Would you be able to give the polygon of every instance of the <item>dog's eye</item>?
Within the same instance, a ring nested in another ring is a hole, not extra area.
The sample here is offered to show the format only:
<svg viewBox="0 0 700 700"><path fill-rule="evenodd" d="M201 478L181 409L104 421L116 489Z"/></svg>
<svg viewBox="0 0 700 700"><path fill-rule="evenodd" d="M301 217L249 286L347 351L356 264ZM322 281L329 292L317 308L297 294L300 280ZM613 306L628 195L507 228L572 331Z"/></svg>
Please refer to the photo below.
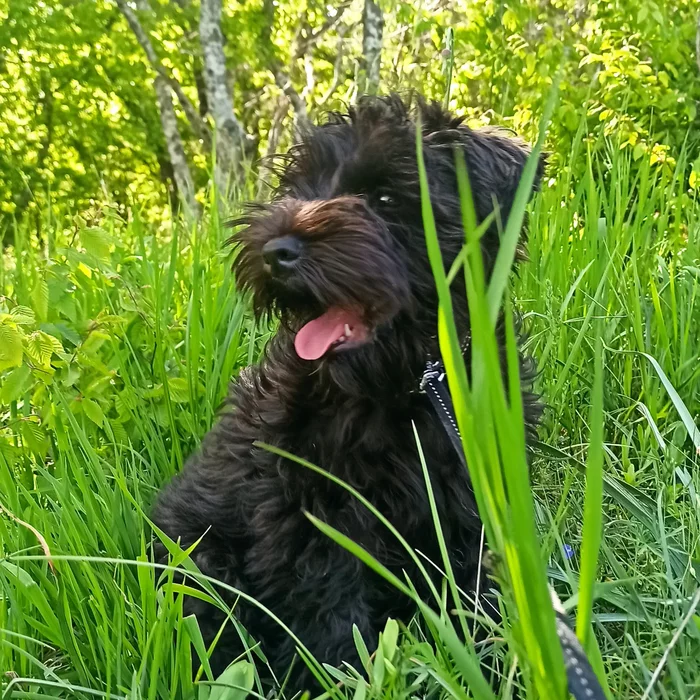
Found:
<svg viewBox="0 0 700 700"><path fill-rule="evenodd" d="M385 204L392 204L394 200L391 196L387 195L383 195L379 197L379 201Z"/></svg>

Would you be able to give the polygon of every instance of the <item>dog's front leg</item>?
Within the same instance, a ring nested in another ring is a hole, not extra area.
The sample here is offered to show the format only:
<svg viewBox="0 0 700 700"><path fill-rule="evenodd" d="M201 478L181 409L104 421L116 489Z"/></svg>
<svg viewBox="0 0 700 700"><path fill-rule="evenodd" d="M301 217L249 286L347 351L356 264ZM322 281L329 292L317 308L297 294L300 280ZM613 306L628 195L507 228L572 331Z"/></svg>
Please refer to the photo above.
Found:
<svg viewBox="0 0 700 700"><path fill-rule="evenodd" d="M363 674L363 669L353 637L353 625L358 628L366 645L372 650L376 647L378 634L386 620L383 610L379 610L376 583L370 579L374 576L361 562L317 531L310 538L294 565L278 575L285 583L284 593L277 594L267 602L318 662L341 668L346 662ZM284 677L296 652L296 642L290 635L275 635L276 643L265 647L270 659L275 659L274 669L279 679ZM318 689L312 674L301 659L296 659L288 683L291 690Z"/></svg>

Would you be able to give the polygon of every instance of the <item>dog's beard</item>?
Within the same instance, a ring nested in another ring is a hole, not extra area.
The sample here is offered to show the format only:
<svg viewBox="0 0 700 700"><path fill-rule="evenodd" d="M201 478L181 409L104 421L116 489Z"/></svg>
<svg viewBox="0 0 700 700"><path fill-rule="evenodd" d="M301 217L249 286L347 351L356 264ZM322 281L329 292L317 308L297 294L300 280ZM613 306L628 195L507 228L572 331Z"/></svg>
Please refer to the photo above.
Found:
<svg viewBox="0 0 700 700"><path fill-rule="evenodd" d="M420 322L413 313L402 312L389 322L376 329L373 341L348 353L338 354L331 362L323 363L318 370L344 395L351 395L372 399L382 396L387 397L387 405L399 409L402 400L413 394L418 388L427 357L437 350L437 342L430 322Z"/></svg>
<svg viewBox="0 0 700 700"><path fill-rule="evenodd" d="M303 330L310 324L319 323L317 317L309 322L296 316L282 315L281 322L289 353L306 368L314 386L326 396L365 398L376 398L380 395L406 395L417 387L427 356L433 351L436 340L434 332L435 318L421 319L417 316L415 307L407 307L400 310L394 315L364 330L370 335L361 342L346 341L339 346L331 347L317 359L305 360L299 356L299 335L309 331Z"/></svg>

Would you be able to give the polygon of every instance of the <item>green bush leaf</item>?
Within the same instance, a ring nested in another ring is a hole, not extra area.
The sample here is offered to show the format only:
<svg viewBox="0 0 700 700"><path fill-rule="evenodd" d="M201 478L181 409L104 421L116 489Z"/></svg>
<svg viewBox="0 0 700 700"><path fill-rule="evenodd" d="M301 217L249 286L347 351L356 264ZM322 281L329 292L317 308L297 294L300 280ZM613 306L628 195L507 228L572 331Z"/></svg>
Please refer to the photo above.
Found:
<svg viewBox="0 0 700 700"><path fill-rule="evenodd" d="M220 675L216 681L217 685L212 686L209 696L209 700L245 700L253 687L254 679L254 666L248 661L242 660L230 666Z"/></svg>
<svg viewBox="0 0 700 700"><path fill-rule="evenodd" d="M189 390L187 380L181 377L175 377L168 380L168 387L171 401L175 403L186 403L189 399Z"/></svg>
<svg viewBox="0 0 700 700"><path fill-rule="evenodd" d="M6 369L21 365L23 352L22 347L22 340L23 334L17 329L9 325L4 324L0 326L0 371Z"/></svg>
<svg viewBox="0 0 700 700"><path fill-rule="evenodd" d="M36 323L35 315L33 310L27 306L17 305L10 312L9 316L11 321L19 325L32 325Z"/></svg>
<svg viewBox="0 0 700 700"><path fill-rule="evenodd" d="M102 427L104 420L104 414L99 404L95 400L87 398L82 399L82 407L85 414L88 418L94 422L97 426Z"/></svg>
<svg viewBox="0 0 700 700"><path fill-rule="evenodd" d="M31 372L27 365L21 365L4 377L0 383L0 400L2 403L9 404L16 400L28 389Z"/></svg>
<svg viewBox="0 0 700 700"><path fill-rule="evenodd" d="M42 426L30 419L22 421L20 430L23 441L28 448L35 454L43 457L48 450L49 444L48 438Z"/></svg>
<svg viewBox="0 0 700 700"><path fill-rule="evenodd" d="M42 322L46 321L48 313L49 295L48 285L44 279L40 279L33 288L31 295L35 313L39 320Z"/></svg>
<svg viewBox="0 0 700 700"><path fill-rule="evenodd" d="M60 340L49 334L42 331L36 331L29 336L26 345L26 351L30 358L43 367L48 367L51 361L52 355L63 352L63 347Z"/></svg>
<svg viewBox="0 0 700 700"><path fill-rule="evenodd" d="M112 242L111 238L107 232L100 228L94 227L83 229L80 233L80 240L87 253L101 260L108 260L110 255L110 249Z"/></svg>

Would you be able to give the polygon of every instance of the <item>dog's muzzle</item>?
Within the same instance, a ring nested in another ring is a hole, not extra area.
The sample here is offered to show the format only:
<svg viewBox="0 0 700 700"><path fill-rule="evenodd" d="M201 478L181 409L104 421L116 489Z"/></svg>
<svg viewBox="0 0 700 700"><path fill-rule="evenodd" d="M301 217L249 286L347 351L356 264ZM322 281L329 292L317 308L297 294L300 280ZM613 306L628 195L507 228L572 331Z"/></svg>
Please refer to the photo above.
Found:
<svg viewBox="0 0 700 700"><path fill-rule="evenodd" d="M273 277L279 279L284 279L297 268L302 256L304 247L303 241L299 237L292 235L285 235L269 241L264 245L261 252L266 271Z"/></svg>

